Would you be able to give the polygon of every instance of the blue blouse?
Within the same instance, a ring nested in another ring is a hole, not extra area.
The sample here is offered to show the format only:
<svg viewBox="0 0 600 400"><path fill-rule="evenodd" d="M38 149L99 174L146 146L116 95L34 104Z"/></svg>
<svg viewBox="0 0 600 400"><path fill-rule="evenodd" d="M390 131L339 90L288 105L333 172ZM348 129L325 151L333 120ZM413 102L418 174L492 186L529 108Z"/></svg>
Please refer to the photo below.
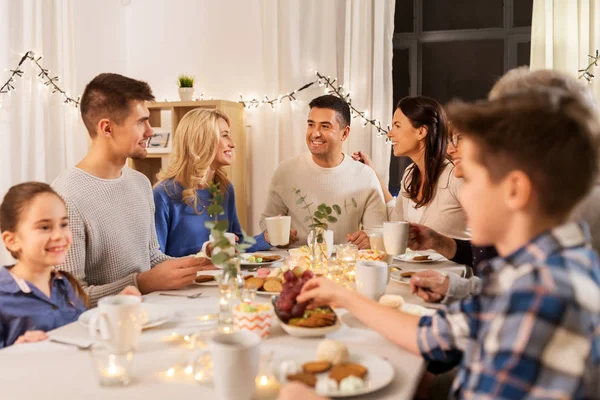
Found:
<svg viewBox="0 0 600 400"><path fill-rule="evenodd" d="M155 206L155 223L157 236L161 251L172 257L182 257L195 254L201 250L203 243L209 240L210 231L205 226L205 222L213 219L199 206L200 215L196 213L192 207L182 202L181 195L183 188L180 184L172 180L167 180L156 186L153 191ZM235 197L233 185L229 184L225 193L223 203L224 215L218 216L219 220L227 220L229 224L227 231L236 235L242 240L242 230L235 206ZM269 250L272 246L264 239L264 233L255 236L256 244L246 251L250 252ZM208 189L197 189L198 204L209 206L211 199L211 195Z"/></svg>
<svg viewBox="0 0 600 400"><path fill-rule="evenodd" d="M10 274L9 270L11 267L0 267L0 348L12 345L17 339L27 331L34 330L49 331L70 323L76 321L80 315L87 309L83 302L78 296L68 280L57 273L53 273L51 284L51 295L50 299L33 284Z"/></svg>

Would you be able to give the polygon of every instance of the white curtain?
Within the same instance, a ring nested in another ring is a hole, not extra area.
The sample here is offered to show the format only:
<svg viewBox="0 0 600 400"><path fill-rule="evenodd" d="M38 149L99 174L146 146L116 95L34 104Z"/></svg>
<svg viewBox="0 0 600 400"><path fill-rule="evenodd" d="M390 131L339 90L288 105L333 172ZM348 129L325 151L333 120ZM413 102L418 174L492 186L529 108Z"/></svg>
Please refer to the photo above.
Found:
<svg viewBox="0 0 600 400"><path fill-rule="evenodd" d="M333 1L303 0L280 1L274 0L263 0L261 4L263 69L265 93L285 93L312 79L316 70L323 74L337 77L338 81L351 96L353 106L362 111L367 111L369 118L379 119L383 128L391 124L393 106L392 85L393 23L395 2L391 0L337 0ZM250 148L254 155L252 162L252 178L250 188L254 205L251 213L255 228L259 216L263 209L271 176L280 162L307 150L305 140L306 118L308 114L308 102L313 98L326 93L325 87L317 87L306 90L297 102L283 104L274 112L267 108L249 112L252 129ZM377 137L377 130L370 124L363 126L362 119L353 119L350 136L344 145L344 151L348 154L361 150L371 155L378 171L387 182L390 157L390 150L383 137Z"/></svg>
<svg viewBox="0 0 600 400"><path fill-rule="evenodd" d="M78 108L63 104L64 97L52 93L37 77L39 68L27 60L22 66L23 78L16 78L13 86L17 89L9 94L0 94L0 196L4 196L10 186L26 181L34 180L50 183L65 168L74 164L81 156L86 147L86 139L76 134L78 124ZM74 73L72 64L73 50L73 38L71 8L71 0L24 0L20 1L0 0L0 85L4 84L10 75L9 69L16 67L23 54L30 50L43 57L39 64L50 70L51 76L60 76L59 86L70 94L74 89ZM11 259L4 247L0 245L0 264L10 263Z"/></svg>
<svg viewBox="0 0 600 400"><path fill-rule="evenodd" d="M600 0L534 0L532 26L531 59L530 65L532 69L550 68L560 70L578 76L582 75L578 71L586 68L590 62L588 55L594 55L597 49L600 49ZM594 79L590 85L597 99L600 99L600 79ZM600 71L596 67L591 72L596 76Z"/></svg>

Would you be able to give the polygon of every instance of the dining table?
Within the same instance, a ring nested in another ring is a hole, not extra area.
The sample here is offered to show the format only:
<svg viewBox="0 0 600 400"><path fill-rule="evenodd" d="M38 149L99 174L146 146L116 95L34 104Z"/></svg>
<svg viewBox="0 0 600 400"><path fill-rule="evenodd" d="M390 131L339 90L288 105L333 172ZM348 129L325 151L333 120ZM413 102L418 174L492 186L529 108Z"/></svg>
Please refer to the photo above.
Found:
<svg viewBox="0 0 600 400"><path fill-rule="evenodd" d="M89 350L48 340L10 346L0 351L0 398L4 400L41 398L45 400L86 399L161 399L165 398L192 399L211 399L216 397L212 384L203 380L198 381L191 368L184 367L198 352L198 345L191 343L193 338L215 329L218 320L219 296L218 287L192 285L176 291L151 293L143 296L143 303L165 305L172 311L172 318L162 325L143 330L133 359L133 379L128 386L108 387L100 386ZM355 398L364 399L412 399L425 367L423 357L404 350L364 324L343 309L335 309L342 323L341 329L325 337L345 343L351 354L369 354L381 357L390 363L394 371L392 382L380 390ZM261 354L271 354L275 360L284 360L304 354L316 353L317 346L323 338L296 338L284 332L274 317L270 335L262 340L260 346ZM47 333L52 337L90 340L90 333L79 320ZM385 293L403 295L406 302L433 308L444 308L442 304L431 304L412 294L408 285L390 280ZM431 269L453 272L461 267L451 261L444 259L432 263L415 264L394 260L392 266L402 269ZM270 303L270 297L257 295L255 302ZM269 252L285 256L288 250L276 248ZM194 298L163 295L164 293L187 295L201 294Z"/></svg>

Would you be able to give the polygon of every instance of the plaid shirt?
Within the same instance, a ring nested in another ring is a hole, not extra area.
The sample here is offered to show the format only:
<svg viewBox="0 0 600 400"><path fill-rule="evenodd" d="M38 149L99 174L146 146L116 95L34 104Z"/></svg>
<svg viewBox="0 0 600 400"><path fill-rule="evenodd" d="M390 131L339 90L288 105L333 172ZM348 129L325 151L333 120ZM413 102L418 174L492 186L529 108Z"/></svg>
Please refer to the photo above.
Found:
<svg viewBox="0 0 600 400"><path fill-rule="evenodd" d="M525 246L506 258L497 257L481 265L482 293L469 299L454 303L445 311L440 311L429 317L422 317L419 324L418 343L424 358L429 361L461 362L458 374L453 384L449 398L529 398L533 399L600 398L600 266L597 255L590 247L590 236L586 225L571 222L540 235Z"/></svg>

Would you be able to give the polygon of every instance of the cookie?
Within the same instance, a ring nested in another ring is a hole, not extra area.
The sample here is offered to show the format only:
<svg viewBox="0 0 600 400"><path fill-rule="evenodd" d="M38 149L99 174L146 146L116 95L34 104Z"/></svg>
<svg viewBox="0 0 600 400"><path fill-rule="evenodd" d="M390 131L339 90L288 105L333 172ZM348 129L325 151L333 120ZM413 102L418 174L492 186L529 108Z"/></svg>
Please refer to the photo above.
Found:
<svg viewBox="0 0 600 400"><path fill-rule="evenodd" d="M272 262L280 260L281 257L278 255L273 255L259 254L255 254L256 257L260 257L262 260L262 262Z"/></svg>
<svg viewBox="0 0 600 400"><path fill-rule="evenodd" d="M198 283L203 283L213 281L215 277L211 275L199 275L195 278L195 282Z"/></svg>
<svg viewBox="0 0 600 400"><path fill-rule="evenodd" d="M345 378L349 376L355 376L362 379L365 377L368 371L365 367L359 364L353 363L341 363L334 366L329 375L330 378L335 380L339 383Z"/></svg>
<svg viewBox="0 0 600 400"><path fill-rule="evenodd" d="M244 287L250 289L259 289L264 286L263 285L265 282L265 280L260 278L254 277L248 278L250 279L245 280Z"/></svg>
<svg viewBox="0 0 600 400"><path fill-rule="evenodd" d="M334 312L324 313L319 312L315 312L310 314L310 316L306 318L301 318L290 321L290 324L294 326L310 328L314 328L330 326L335 324L337 317Z"/></svg>
<svg viewBox="0 0 600 400"><path fill-rule="evenodd" d="M317 374L322 373L327 371L332 368L332 363L328 361L316 361L312 362L309 362L302 365L302 368L305 373L313 374Z"/></svg>
<svg viewBox="0 0 600 400"><path fill-rule="evenodd" d="M282 292L282 283L279 279L275 278L267 278L263 286L263 290L267 292L275 292L279 293Z"/></svg>
<svg viewBox="0 0 600 400"><path fill-rule="evenodd" d="M429 255L422 255L420 256L416 256L412 258L412 260L417 261L423 261L428 260L430 259Z"/></svg>
<svg viewBox="0 0 600 400"><path fill-rule="evenodd" d="M403 272L399 274L401 275L399 276L406 278L410 278L415 273L413 272Z"/></svg>
<svg viewBox="0 0 600 400"><path fill-rule="evenodd" d="M290 381L297 381L302 383L313 388L316 386L317 381L317 377L311 374L307 373L297 373L299 374L295 374L287 375L287 380Z"/></svg>

